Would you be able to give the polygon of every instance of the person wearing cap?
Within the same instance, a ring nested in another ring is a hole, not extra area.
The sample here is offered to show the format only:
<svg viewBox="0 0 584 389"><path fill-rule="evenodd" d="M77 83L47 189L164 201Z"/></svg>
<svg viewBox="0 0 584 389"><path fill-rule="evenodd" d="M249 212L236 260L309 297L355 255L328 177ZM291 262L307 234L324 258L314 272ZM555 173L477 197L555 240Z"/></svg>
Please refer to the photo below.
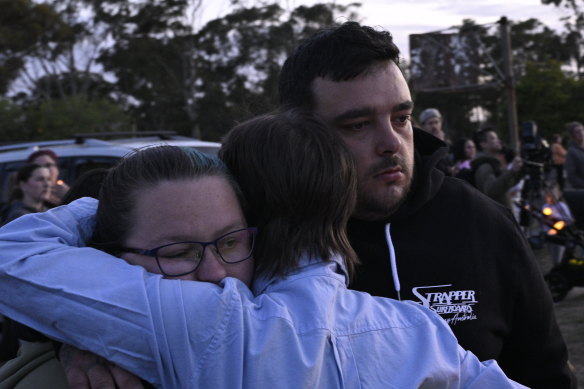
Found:
<svg viewBox="0 0 584 389"><path fill-rule="evenodd" d="M444 132L442 128L442 118L441 114L437 109L433 108L427 108L420 114L419 121L422 129L443 141L445 141L446 137Z"/></svg>
<svg viewBox="0 0 584 389"><path fill-rule="evenodd" d="M450 147L450 143L446 138L445 133L442 128L442 117L439 111L434 108L428 108L421 112L419 119L419 122L421 129L446 143ZM449 155L447 155L438 162L436 167L445 173L446 175L451 176L454 174L454 166Z"/></svg>

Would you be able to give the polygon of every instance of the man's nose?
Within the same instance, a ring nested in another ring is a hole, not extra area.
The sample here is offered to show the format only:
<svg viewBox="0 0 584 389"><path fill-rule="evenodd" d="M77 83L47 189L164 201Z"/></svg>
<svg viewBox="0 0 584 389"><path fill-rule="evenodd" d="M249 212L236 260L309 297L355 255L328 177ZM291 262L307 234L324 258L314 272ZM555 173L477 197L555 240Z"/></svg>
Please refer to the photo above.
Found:
<svg viewBox="0 0 584 389"><path fill-rule="evenodd" d="M376 143L377 149L377 153L381 155L388 154L392 155L398 152L401 146L401 140L393 127L391 122L391 118L386 118L379 123L377 130L377 138Z"/></svg>

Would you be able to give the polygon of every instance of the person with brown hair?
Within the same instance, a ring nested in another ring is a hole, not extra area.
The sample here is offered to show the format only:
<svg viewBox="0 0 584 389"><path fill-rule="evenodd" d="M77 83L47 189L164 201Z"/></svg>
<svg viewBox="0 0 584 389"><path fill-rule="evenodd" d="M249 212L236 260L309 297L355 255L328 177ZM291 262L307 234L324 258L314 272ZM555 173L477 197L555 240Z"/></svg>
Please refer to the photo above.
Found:
<svg viewBox="0 0 584 389"><path fill-rule="evenodd" d="M50 194L50 184L49 171L47 168L34 164L28 164L21 167L16 173L14 185L7 205L0 210L0 225L8 223L26 214L45 211L47 208L46 203ZM19 345L19 341L15 332L14 323L9 319L3 318L0 314L0 363L4 362L15 357L17 353Z"/></svg>
<svg viewBox="0 0 584 389"><path fill-rule="evenodd" d="M47 149L42 149L31 153L27 159L27 163L33 163L47 168L50 172L51 192L48 201L52 206L56 206L62 204L62 198L69 189L69 187L63 180L59 179L60 170L59 170L57 154L53 150Z"/></svg>
<svg viewBox="0 0 584 389"><path fill-rule="evenodd" d="M16 173L14 187L10 195L8 207L3 211L1 223L7 223L23 215L35 212L41 212L47 210L47 202L50 196L51 191L50 174L49 169L36 164L27 164L20 168Z"/></svg>

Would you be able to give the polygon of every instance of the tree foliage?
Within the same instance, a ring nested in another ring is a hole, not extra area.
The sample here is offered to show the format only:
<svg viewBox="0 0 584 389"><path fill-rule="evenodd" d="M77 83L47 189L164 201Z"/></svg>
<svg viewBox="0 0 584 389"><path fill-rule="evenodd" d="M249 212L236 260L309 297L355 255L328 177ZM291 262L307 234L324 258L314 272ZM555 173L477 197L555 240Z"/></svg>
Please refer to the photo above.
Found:
<svg viewBox="0 0 584 389"><path fill-rule="evenodd" d="M30 0L12 0L2 2L2 12L0 12L0 58L0 92L4 94L8 89L10 82L16 78L24 68L27 57L44 57L53 59L60 55L74 38L76 26L67 24L60 14L48 4L37 4Z"/></svg>
<svg viewBox="0 0 584 389"><path fill-rule="evenodd" d="M0 95L0 129L3 139L57 138L74 132L103 131L133 127L139 130L170 130L211 140L219 140L234 123L277 107L277 81L281 64L298 42L318 29L348 20L358 20L359 3L340 5L332 3L286 9L278 2L267 0L232 0L229 14L198 26L203 0L41 0L10 0L3 3L0 19ZM574 15L566 21L566 31L558 34L535 19L512 22L511 33L520 120L531 118L541 122L540 128L551 128L556 121L574 120L580 117L578 104L567 104L562 110L554 101L582 101L584 92L578 77L583 69L581 0L541 0L546 4L568 7ZM497 26L480 26L466 19L458 32L476 37L477 50L485 54L475 66L479 69L482 81L498 83L498 87L453 94L414 92L418 109L435 106L443 112L453 136L468 135L480 124L474 121L477 112L489 114L486 119L503 129L506 125L499 30ZM570 64L575 64L573 74L566 70Z"/></svg>
<svg viewBox="0 0 584 389"><path fill-rule="evenodd" d="M35 138L44 139L50 139L55 137L62 138L71 137L74 133L93 132L101 132L118 131L130 127L130 122L121 108L117 105L103 99L89 100L83 96L78 95L56 100L47 101L40 105L39 109L35 111L35 115L31 115Z"/></svg>
<svg viewBox="0 0 584 389"><path fill-rule="evenodd" d="M569 72L565 70L575 55L569 36L552 30L534 18L510 23L510 33L512 53L513 74L516 82L517 110L519 123L526 120L535 120L544 134L549 135L560 130L565 122L576 119L582 109L581 104L568 104L575 101L574 96L580 92L581 82ZM495 87L476 88L456 93L434 92L416 93L415 100L418 111L431 106L438 108L444 115L446 125L451 137L469 136L481 126L488 124L496 126L501 133L504 140L509 139L507 116L507 96L505 88L508 81L504 76L502 46L500 26L477 25L471 20L465 20L461 26L455 30L463 36L471 34L478 43L481 59L476 65L481 74L481 82Z"/></svg>
<svg viewBox="0 0 584 389"><path fill-rule="evenodd" d="M43 3L61 24L54 24L53 29L63 33L62 40L51 37L50 43L44 44L37 38L37 51L21 51L20 61L6 71L6 91L11 80L17 79L17 84L24 85L12 98L23 105L29 115L37 109L34 121L39 123L31 135L37 137L57 136L61 127L75 125L65 120L67 104L59 104L59 100L92 103L109 102L122 108L139 130L173 130L181 134L217 140L237 121L274 108L277 100L277 80L280 67L286 56L299 40L318 29L335 23L339 16L356 20L358 5L317 4L311 7L303 6L288 11L275 3L234 1L232 11L224 17L209 22L201 28L196 28L195 22L204 0L103 0L61 0ZM15 0L28 7L26 14L39 5L32 0ZM30 71L34 67L41 70L36 74ZM58 127L47 123L61 123ZM76 123L89 123L82 119ZM15 25L6 30L16 30Z"/></svg>
<svg viewBox="0 0 584 389"><path fill-rule="evenodd" d="M571 60L575 61L576 73L579 78L583 78L584 72L584 2L581 0L541 0L542 4L554 5L557 7L562 7L566 9L570 12L569 16L564 17L563 19L566 30L564 34L565 41Z"/></svg>
<svg viewBox="0 0 584 389"><path fill-rule="evenodd" d="M561 69L561 63L553 60L540 62L529 62L526 67L526 72L519 82L517 88L518 116L521 121L532 120L536 122L541 133L548 138L555 133L562 133L565 122L584 118L581 105L572 103L572 97L583 84L567 76Z"/></svg>

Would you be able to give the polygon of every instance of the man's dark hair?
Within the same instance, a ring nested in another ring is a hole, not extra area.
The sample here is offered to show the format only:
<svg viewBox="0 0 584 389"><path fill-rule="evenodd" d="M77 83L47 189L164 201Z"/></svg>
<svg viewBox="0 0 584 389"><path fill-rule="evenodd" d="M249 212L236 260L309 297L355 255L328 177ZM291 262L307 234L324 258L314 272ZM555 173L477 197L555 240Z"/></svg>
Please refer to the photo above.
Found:
<svg viewBox="0 0 584 389"><path fill-rule="evenodd" d="M344 257L349 275L353 272L358 259L348 240L346 225L355 205L357 196L357 175L351 154L338 135L312 114L296 109L256 117L233 128L223 140L219 155L239 182L248 206L246 216L249 224L257 227L259 232L254 250L254 256L257 274L264 274L268 276L282 276L296 269L305 255L327 261L335 254Z"/></svg>
<svg viewBox="0 0 584 389"><path fill-rule="evenodd" d="M476 131L473 136L473 139L475 143L475 147L479 150L481 151L483 150L481 144L481 143L486 141L488 133L492 132L496 134L497 132L494 127L490 126L486 126Z"/></svg>
<svg viewBox="0 0 584 389"><path fill-rule="evenodd" d="M399 50L393 41L392 35L386 31L379 31L367 26L363 26L356 22L346 22L341 25L318 32L301 43L285 62L280 73L279 82L280 105L287 107L302 107L310 109L314 108L314 100L311 90L311 84L313 80L320 77L329 79L333 81L345 81L353 79L367 71L375 62L390 60L399 64Z"/></svg>

